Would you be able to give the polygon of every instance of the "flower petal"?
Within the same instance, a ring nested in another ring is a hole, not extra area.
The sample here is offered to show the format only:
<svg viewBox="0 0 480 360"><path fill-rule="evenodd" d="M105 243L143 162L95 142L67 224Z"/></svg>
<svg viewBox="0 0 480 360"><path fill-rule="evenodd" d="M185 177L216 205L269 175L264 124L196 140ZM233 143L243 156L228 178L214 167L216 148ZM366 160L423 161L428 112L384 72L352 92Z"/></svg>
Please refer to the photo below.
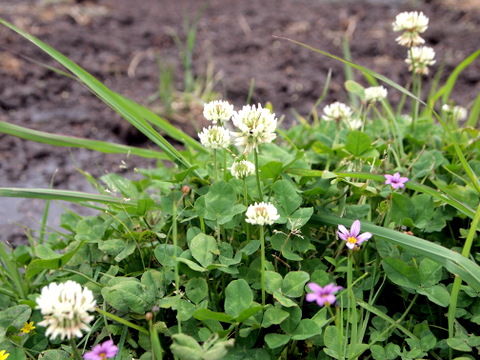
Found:
<svg viewBox="0 0 480 360"><path fill-rule="evenodd" d="M364 233L363 233L357 237L357 244L360 244L369 239L374 235L370 234L372 233L366 232Z"/></svg>
<svg viewBox="0 0 480 360"><path fill-rule="evenodd" d="M358 237L356 236L360 233L361 227L360 221L358 219L353 222L351 227L350 230L350 235L353 237Z"/></svg>
<svg viewBox="0 0 480 360"><path fill-rule="evenodd" d="M321 292L323 289L322 287L317 284L313 282L308 283L307 285L310 289L311 290L315 293L317 294Z"/></svg>

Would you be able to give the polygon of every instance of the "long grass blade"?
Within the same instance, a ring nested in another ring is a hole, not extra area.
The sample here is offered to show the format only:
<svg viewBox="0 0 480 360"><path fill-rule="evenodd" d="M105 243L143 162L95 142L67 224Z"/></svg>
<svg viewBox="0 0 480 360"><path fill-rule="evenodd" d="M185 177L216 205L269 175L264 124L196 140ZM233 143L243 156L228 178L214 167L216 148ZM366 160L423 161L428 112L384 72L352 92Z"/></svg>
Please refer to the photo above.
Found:
<svg viewBox="0 0 480 360"><path fill-rule="evenodd" d="M152 158L164 160L169 160L169 157L165 153L153 150L100 141L70 136L53 134L27 128L2 121L0 121L0 132L18 137L24 139L37 142L55 146L82 148L107 153L130 154L146 158Z"/></svg>
<svg viewBox="0 0 480 360"><path fill-rule="evenodd" d="M136 206L136 202L134 200L119 198L113 196L98 194L92 194L83 192L66 190L30 188L30 189L7 187L0 187L0 196L5 197L35 198L49 200L61 200L71 202L94 202L112 205L132 206Z"/></svg>
<svg viewBox="0 0 480 360"><path fill-rule="evenodd" d="M135 109L114 92L109 89L98 80L82 68L70 60L65 56L40 40L6 21L0 18L0 23L14 31L34 44L53 58L78 77L78 79L102 100L156 144L169 156L170 160L187 169L191 167L187 159L164 138L156 131L152 127Z"/></svg>
<svg viewBox="0 0 480 360"><path fill-rule="evenodd" d="M475 211L470 207L459 201L447 194L441 192L423 184L412 181L409 181L404 185L408 188L418 192L427 194L450 205L468 217L473 219L475 215ZM350 172L330 172L330 173L340 177L345 177L376 181L379 182L384 182L385 180L384 176L382 175L368 173ZM324 172L320 170L315 170L296 168L289 168L285 171L290 174L305 177L323 177Z"/></svg>
<svg viewBox="0 0 480 360"><path fill-rule="evenodd" d="M446 268L450 272L455 275L459 276L476 291L480 291L480 266L457 252L453 251L435 243L410 235L368 223L362 222L362 229L372 233L375 237L383 239L406 249L435 261ZM324 225L337 226L340 224L349 227L354 221L330 215L312 215L311 222L315 225Z"/></svg>

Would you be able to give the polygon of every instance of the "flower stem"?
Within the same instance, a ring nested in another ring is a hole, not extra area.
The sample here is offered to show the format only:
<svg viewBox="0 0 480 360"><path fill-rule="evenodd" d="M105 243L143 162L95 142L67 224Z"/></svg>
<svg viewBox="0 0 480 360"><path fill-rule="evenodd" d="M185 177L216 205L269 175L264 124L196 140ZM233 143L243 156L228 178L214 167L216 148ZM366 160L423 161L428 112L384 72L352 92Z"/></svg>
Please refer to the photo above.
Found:
<svg viewBox="0 0 480 360"><path fill-rule="evenodd" d="M70 340L70 344L74 360L83 360L82 357L79 352L78 349L76 342L74 338L71 338Z"/></svg>
<svg viewBox="0 0 480 360"><path fill-rule="evenodd" d="M347 268L347 283L348 305L348 312L347 316L352 322L351 326L350 343L353 347L357 344L358 317L358 313L357 312L355 295L353 289L353 255L352 251L348 251Z"/></svg>
<svg viewBox="0 0 480 360"><path fill-rule="evenodd" d="M218 171L217 154L217 149L214 149L213 152L214 170L214 177L215 183L218 179Z"/></svg>
<svg viewBox="0 0 480 360"><path fill-rule="evenodd" d="M265 244L264 233L264 229L263 225L261 226L260 227L260 232L261 252L261 290L262 306L265 306Z"/></svg>
<svg viewBox="0 0 480 360"><path fill-rule="evenodd" d="M179 267L179 263L177 260L177 244L178 240L177 229L177 205L174 197L172 213L172 237L174 249L175 264L174 269L175 282L176 294L180 294L180 286ZM178 318L178 314L177 313L178 333L182 332L181 326L181 322ZM216 166L216 149L214 151L215 164ZM216 171L215 174L216 176Z"/></svg>
<svg viewBox="0 0 480 360"><path fill-rule="evenodd" d="M260 181L259 171L258 154L256 150L254 150L254 158L255 168L257 187L259 195L259 201L263 201L263 194Z"/></svg>

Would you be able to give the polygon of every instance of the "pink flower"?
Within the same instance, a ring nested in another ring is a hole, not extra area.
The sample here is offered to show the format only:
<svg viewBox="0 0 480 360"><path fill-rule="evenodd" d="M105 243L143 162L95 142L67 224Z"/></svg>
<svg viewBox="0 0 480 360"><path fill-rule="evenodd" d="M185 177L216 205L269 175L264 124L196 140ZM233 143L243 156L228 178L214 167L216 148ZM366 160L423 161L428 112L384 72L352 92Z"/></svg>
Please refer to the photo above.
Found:
<svg viewBox="0 0 480 360"><path fill-rule="evenodd" d="M346 245L349 249L353 249L365 241L369 239L373 236L371 233L367 232L360 234L361 225L359 220L355 220L352 225L349 231L342 225L338 225L338 229L337 234L340 239L346 241Z"/></svg>
<svg viewBox="0 0 480 360"><path fill-rule="evenodd" d="M390 175L388 174L384 175L385 179L386 179L385 183L386 185L390 184L391 185L393 189L403 188L406 186L403 184L410 180L409 179L408 177L401 177L399 173L397 171L394 175Z"/></svg>
<svg viewBox="0 0 480 360"><path fill-rule="evenodd" d="M314 292L312 293L307 293L306 297L306 301L311 302L315 302L320 306L328 306L335 303L336 299L335 293L343 288L340 286L335 286L333 282L323 287L322 287L315 283L311 282L306 285Z"/></svg>
<svg viewBox="0 0 480 360"><path fill-rule="evenodd" d="M111 358L112 358L117 354L118 348L113 342L112 340L108 340L101 344L99 344L94 347L93 347L92 351L88 352L83 355L83 358L87 360L105 360Z"/></svg>

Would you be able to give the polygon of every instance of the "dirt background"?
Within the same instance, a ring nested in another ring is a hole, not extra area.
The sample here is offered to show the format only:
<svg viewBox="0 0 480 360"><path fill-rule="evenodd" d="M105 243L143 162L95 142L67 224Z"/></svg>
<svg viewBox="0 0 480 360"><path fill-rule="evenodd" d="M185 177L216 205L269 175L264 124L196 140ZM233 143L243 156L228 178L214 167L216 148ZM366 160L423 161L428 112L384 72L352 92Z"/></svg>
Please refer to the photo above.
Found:
<svg viewBox="0 0 480 360"><path fill-rule="evenodd" d="M476 0L448 0L416 1L389 0L353 1L289 0L140 0L0 0L0 16L31 33L55 48L86 69L112 89L156 110L161 110L162 105L155 95L159 87L159 66L175 68L174 87L181 91L184 83L180 49L173 38L185 39L184 21L200 14L193 58L193 73L200 78L206 77L207 69L213 70L214 90L238 106L244 105L253 78L255 84L252 103L271 101L277 115L285 115L285 125L295 122L294 110L304 117L309 113L322 92L328 72L332 70L332 81L326 99L316 108L319 112L329 101L345 101L343 65L302 47L274 37L285 36L337 55L342 55L342 38L346 33L350 40L353 60L378 72L403 85L409 80L404 62L405 50L393 41L398 34L391 31L391 23L400 11L422 10L430 19L430 27L424 35L427 44L435 49L437 56L435 70L442 66L446 75L467 56L480 48L480 2ZM147 147L152 146L142 136L80 84L36 64L40 62L56 66L45 54L3 26L0 30L0 120L44 131ZM92 191L77 167L98 176L109 172L130 173L134 167L153 167L154 161L124 156L100 154L82 149L57 148L25 141L11 136L0 134L0 186L29 187L48 187L53 178L53 188ZM0 198L0 240L15 243L25 240L26 228L37 228L44 205L40 200ZM459 105L468 106L480 92L480 64L478 60L462 74L452 97ZM202 126L201 104L181 116L169 117L171 122L193 134ZM58 216L63 211L60 204L54 204L49 217L52 227L58 226ZM389 95L394 99L399 96L392 90Z"/></svg>

